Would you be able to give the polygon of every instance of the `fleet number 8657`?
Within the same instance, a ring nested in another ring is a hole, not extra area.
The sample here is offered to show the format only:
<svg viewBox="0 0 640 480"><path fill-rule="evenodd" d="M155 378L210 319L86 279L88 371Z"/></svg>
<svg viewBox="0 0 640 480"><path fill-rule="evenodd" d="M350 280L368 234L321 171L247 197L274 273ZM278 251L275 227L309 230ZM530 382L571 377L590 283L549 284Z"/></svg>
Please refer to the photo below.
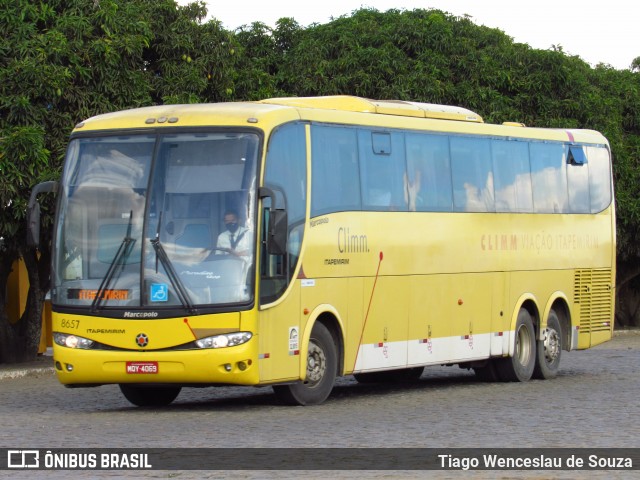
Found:
<svg viewBox="0 0 640 480"><path fill-rule="evenodd" d="M63 328L70 329L76 329L79 327L80 321L75 319L62 319L61 323L61 327Z"/></svg>

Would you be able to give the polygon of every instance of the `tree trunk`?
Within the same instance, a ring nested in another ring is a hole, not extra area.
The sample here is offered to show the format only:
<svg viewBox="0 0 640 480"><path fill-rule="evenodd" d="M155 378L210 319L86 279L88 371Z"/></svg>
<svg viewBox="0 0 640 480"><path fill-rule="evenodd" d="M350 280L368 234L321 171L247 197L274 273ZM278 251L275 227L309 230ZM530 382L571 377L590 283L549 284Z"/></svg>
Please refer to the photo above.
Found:
<svg viewBox="0 0 640 480"><path fill-rule="evenodd" d="M640 327L640 263L636 258L623 261L618 261L615 295L615 321L616 327Z"/></svg>
<svg viewBox="0 0 640 480"><path fill-rule="evenodd" d="M9 337L10 333L8 315L6 310L7 302L6 295L7 291L8 277L12 270L13 256L10 252L4 251L0 257L0 363L4 362L4 357L9 347L10 343Z"/></svg>

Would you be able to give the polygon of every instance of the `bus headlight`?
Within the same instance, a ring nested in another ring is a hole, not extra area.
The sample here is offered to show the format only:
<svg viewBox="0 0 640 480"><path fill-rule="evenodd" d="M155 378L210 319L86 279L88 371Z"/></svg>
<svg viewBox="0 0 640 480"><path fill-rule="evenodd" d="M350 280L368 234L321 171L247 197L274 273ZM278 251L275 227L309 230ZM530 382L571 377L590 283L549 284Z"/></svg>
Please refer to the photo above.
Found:
<svg viewBox="0 0 640 480"><path fill-rule="evenodd" d="M91 340L71 334L66 334L62 333L54 332L53 337L54 342L59 345L70 348L85 349L90 349L95 342Z"/></svg>
<svg viewBox="0 0 640 480"><path fill-rule="evenodd" d="M225 334L208 337L197 340L196 343L200 348L221 348L235 346L243 344L250 340L253 335L249 332L237 332L235 333Z"/></svg>

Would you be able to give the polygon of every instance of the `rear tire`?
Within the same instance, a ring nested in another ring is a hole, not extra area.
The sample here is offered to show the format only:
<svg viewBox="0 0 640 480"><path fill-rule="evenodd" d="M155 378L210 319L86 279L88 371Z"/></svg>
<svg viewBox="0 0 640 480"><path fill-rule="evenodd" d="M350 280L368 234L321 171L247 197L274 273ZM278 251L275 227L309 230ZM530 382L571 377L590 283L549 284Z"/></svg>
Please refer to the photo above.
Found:
<svg viewBox="0 0 640 480"><path fill-rule="evenodd" d="M306 381L288 385L277 385L273 387L276 396L282 403L290 405L314 405L322 403L331 394L337 373L337 348L331 333L323 324L318 322L314 325L308 345L307 370Z"/></svg>
<svg viewBox="0 0 640 480"><path fill-rule="evenodd" d="M556 377L559 369L562 347L562 338L563 338L561 326L559 319L555 311L551 309L547 322L547 327L543 334L543 340L537 340L537 347L536 363L533 375L535 379L551 379Z"/></svg>
<svg viewBox="0 0 640 480"><path fill-rule="evenodd" d="M532 319L530 314L526 309L521 308L518 314L515 330L515 338L514 353L512 357L496 359L496 370L499 376L502 381L517 382L524 382L529 380L532 376L534 370L536 359L536 345L535 332Z"/></svg>
<svg viewBox="0 0 640 480"><path fill-rule="evenodd" d="M137 406L144 407L155 407L168 405L174 401L180 393L182 387L152 387L124 384L120 384L119 386L122 393L129 402Z"/></svg>

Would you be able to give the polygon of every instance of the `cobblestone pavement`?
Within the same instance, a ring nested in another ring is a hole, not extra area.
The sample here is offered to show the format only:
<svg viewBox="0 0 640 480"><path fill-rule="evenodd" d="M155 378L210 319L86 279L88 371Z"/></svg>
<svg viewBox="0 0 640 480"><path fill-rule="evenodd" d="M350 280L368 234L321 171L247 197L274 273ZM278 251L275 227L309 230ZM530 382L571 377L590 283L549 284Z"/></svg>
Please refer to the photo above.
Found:
<svg viewBox="0 0 640 480"><path fill-rule="evenodd" d="M534 380L524 383L481 383L468 371L453 367L428 367L419 381L409 385L360 385L351 376L339 379L333 393L324 404L312 407L288 407L279 405L270 388L227 387L184 390L172 405L158 409L134 408L123 398L117 386L68 390L57 383L48 358L43 358L28 367L0 368L0 448L156 447L218 447L237 448L260 447L420 447L435 448L488 447L567 447L586 448L627 447L640 448L639 400L640 396L640 331L617 333L612 341L585 351L563 352L561 370L557 378L549 381ZM352 478L499 478L640 478L640 472L630 472L329 472L307 471L303 478L347 477ZM299 472L199 472L124 472L90 472L93 478L300 478ZM47 472L48 477L65 478L83 476L83 472Z"/></svg>

